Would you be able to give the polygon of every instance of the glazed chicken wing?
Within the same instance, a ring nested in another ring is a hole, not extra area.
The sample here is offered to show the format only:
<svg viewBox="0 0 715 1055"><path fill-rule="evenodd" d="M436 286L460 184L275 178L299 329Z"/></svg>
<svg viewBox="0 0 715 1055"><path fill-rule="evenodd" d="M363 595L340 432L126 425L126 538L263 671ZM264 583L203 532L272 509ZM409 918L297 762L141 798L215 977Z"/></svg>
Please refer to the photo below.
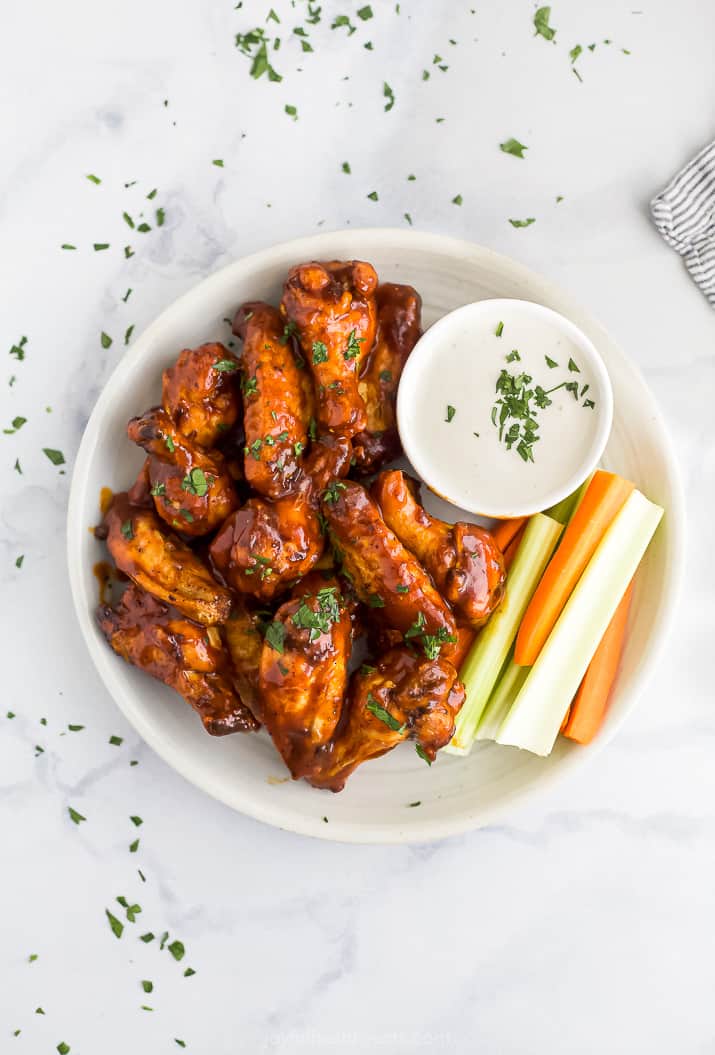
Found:
<svg viewBox="0 0 715 1055"><path fill-rule="evenodd" d="M206 628L186 619L133 584L125 591L116 609L109 606L99 607L98 618L100 628L114 651L128 662L174 689L197 711L207 731L213 735L252 731L258 728L258 723L235 691L231 661L216 627Z"/></svg>
<svg viewBox="0 0 715 1055"><path fill-rule="evenodd" d="M189 547L173 534L165 534L161 522L153 510L131 506L125 492L115 496L104 518L103 524L109 551L118 569L138 585L158 599L173 606L190 619L207 626L225 622L231 610L231 593L214 580L209 570Z"/></svg>
<svg viewBox="0 0 715 1055"><path fill-rule="evenodd" d="M242 389L244 409L245 451L244 471L247 482L259 493L273 499L283 497L291 491L300 472L301 456L306 447L308 426L313 410L312 382L304 366L300 369L293 353L292 340L277 309L263 302L252 302L240 308L234 320L233 331L244 340L242 359Z"/></svg>
<svg viewBox="0 0 715 1055"><path fill-rule="evenodd" d="M258 679L263 640L260 628L261 621L257 615L249 610L242 599L235 599L230 616L223 628L227 646L233 663L235 678L242 700L256 713L258 708Z"/></svg>
<svg viewBox="0 0 715 1055"><path fill-rule="evenodd" d="M238 505L238 499L232 478L227 471L223 455L217 451L208 451L181 435L166 412L160 408L155 408L128 422L127 433L130 439L145 450L149 456L146 472L156 511L163 521L187 535L198 536L206 534L217 528Z"/></svg>
<svg viewBox="0 0 715 1055"><path fill-rule="evenodd" d="M375 617L382 624L401 633L404 639L420 646L428 657L434 658L442 651L447 657L456 645L456 629L454 617L424 569L385 523L376 504L361 485L351 481L332 483L323 494L321 505L330 536L337 549L336 555L360 599L374 610Z"/></svg>
<svg viewBox="0 0 715 1055"><path fill-rule="evenodd" d="M353 440L356 473L366 476L400 455L402 450L396 423L396 401L399 382L405 363L421 334L421 297L411 286L389 283L378 285L376 296L377 310L377 334L375 344L358 384L366 409L367 423L365 431L358 433Z"/></svg>
<svg viewBox="0 0 715 1055"><path fill-rule="evenodd" d="M297 331L304 354L315 381L317 401L317 418L320 429L351 436L365 428L367 420L363 401L358 388L358 377L363 363L373 344L376 326L376 308L374 295L377 284L377 274L370 264L358 261L347 262L307 263L293 268L289 273L284 289L281 311Z"/></svg>
<svg viewBox="0 0 715 1055"><path fill-rule="evenodd" d="M237 383L238 363L221 343L209 343L194 349L186 349L181 352L174 366L163 372L162 402L176 429L181 435L205 447L212 447L237 421L240 409L240 400Z"/></svg>
<svg viewBox="0 0 715 1055"><path fill-rule="evenodd" d="M453 665L442 657L428 660L401 646L391 650L378 659L376 667L363 667L352 676L341 723L332 741L316 758L316 764L306 777L313 786L338 791L342 790L348 777L361 762L381 756L405 739L415 739L422 757L433 762L437 751L449 742L454 732L454 720L464 700L464 688Z"/></svg>
<svg viewBox="0 0 715 1055"><path fill-rule="evenodd" d="M488 531L474 524L462 522L451 525L429 515L419 503L418 484L400 471L393 470L380 473L370 491L380 507L386 524L427 569L442 594L454 609L459 619L474 628L482 626L501 601L504 592L505 570L501 551Z"/></svg>
<svg viewBox="0 0 715 1055"><path fill-rule="evenodd" d="M342 437L327 436L314 445L302 471L295 493L273 502L260 498L252 498L227 519L211 544L210 554L213 565L220 576L233 589L268 602L312 569L324 552L324 538L318 513L318 497L327 480L348 473L350 457L350 443Z"/></svg>
<svg viewBox="0 0 715 1055"><path fill-rule="evenodd" d="M260 698L259 715L294 778L309 774L316 765L316 756L333 735L341 713L347 682L347 668L351 647L351 621L336 581L331 579L315 591L306 593L298 586L294 597L279 608L266 632L261 658L259 682Z"/></svg>

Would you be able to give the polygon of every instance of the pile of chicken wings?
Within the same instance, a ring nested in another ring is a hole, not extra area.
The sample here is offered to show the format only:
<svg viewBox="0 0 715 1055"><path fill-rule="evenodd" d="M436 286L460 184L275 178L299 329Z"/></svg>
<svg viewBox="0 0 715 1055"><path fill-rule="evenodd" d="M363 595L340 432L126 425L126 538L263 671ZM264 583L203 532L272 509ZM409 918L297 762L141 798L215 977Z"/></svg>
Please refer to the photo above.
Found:
<svg viewBox="0 0 715 1055"><path fill-rule="evenodd" d="M293 778L339 792L355 767L410 738L427 763L449 742L465 693L455 668L461 653L501 600L505 575L502 555L488 531L469 523L447 524L429 515L420 503L419 485L399 470L383 468L401 454L394 407L402 367L421 333L421 300L412 286L381 283L369 262L302 263L288 273L279 309L265 302L244 303L234 316L233 333L243 341L240 358L219 342L183 351L163 376L162 402L128 423L127 434L147 455L138 478L128 492L115 495L96 534L105 540L116 569L131 581L116 606L100 605L99 627L116 654L175 689L196 710L209 734L218 735L267 729ZM354 654L366 657L355 670Z"/></svg>

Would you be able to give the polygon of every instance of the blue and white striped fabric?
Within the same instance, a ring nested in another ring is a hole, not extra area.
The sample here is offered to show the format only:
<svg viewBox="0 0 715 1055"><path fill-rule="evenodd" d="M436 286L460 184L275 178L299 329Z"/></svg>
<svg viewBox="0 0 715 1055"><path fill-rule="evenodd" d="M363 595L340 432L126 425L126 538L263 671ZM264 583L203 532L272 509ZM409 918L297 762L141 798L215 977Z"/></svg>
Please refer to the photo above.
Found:
<svg viewBox="0 0 715 1055"><path fill-rule="evenodd" d="M715 308L715 141L702 150L694 159L679 172L663 191L651 201L651 211L655 225L667 243L681 255L687 268L711 305Z"/></svg>

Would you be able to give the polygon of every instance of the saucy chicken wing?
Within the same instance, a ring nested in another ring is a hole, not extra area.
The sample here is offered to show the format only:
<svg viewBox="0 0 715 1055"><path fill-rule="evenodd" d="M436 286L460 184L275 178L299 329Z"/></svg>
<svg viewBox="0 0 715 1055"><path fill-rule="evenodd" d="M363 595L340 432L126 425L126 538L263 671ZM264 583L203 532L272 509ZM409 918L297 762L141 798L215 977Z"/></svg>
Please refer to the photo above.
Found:
<svg viewBox="0 0 715 1055"><path fill-rule="evenodd" d="M401 633L404 639L420 646L427 657L434 658L442 651L446 657L453 651L457 640L455 621L450 609L437 591L428 574L385 523L375 502L360 484L350 481L331 483L323 494L321 505L331 539L336 547L336 555L361 601L371 607L378 622Z"/></svg>
<svg viewBox="0 0 715 1055"><path fill-rule="evenodd" d="M365 429L367 420L364 403L358 388L358 378L363 363L373 345L376 327L375 291L377 284L377 274L370 264L358 261L335 262L311 262L294 267L289 273L284 289L281 311L296 331L304 354L315 381L317 404L317 418L320 429L351 436Z"/></svg>
<svg viewBox="0 0 715 1055"><path fill-rule="evenodd" d="M237 383L238 362L221 343L207 343L198 348L182 350L175 365L163 372L162 402L176 429L180 434L204 447L212 447L235 423L239 417L240 405Z"/></svg>
<svg viewBox="0 0 715 1055"><path fill-rule="evenodd" d="M266 632L261 658L259 680L260 702L259 714L289 770L296 779L313 771L316 764L316 754L332 737L341 714L347 683L347 666L351 649L351 619L334 579L326 582L314 592L305 592L299 585L294 597L279 608Z"/></svg>
<svg viewBox="0 0 715 1055"><path fill-rule="evenodd" d="M416 482L400 471L390 470L380 474L372 485L371 494L378 504L387 525L429 572L441 593L454 609L459 619L474 628L482 626L501 601L504 591L505 571L502 553L489 532L475 524L461 522L451 525L429 515L419 502L419 488Z"/></svg>
<svg viewBox="0 0 715 1055"><path fill-rule="evenodd" d="M318 512L319 495L327 479L344 475L349 469L350 443L342 437L327 436L314 444L293 494L272 502L262 498L252 498L227 519L211 544L210 553L212 564L220 576L233 589L268 602L285 591L288 586L308 573L322 555L325 542Z"/></svg>
<svg viewBox="0 0 715 1055"><path fill-rule="evenodd" d="M405 363L421 334L421 297L411 286L389 283L378 285L376 296L377 310L377 334L375 344L357 386L366 407L367 422L365 430L353 438L355 470L359 475L368 475L400 455L402 450L396 423L396 401L399 382Z"/></svg>
<svg viewBox="0 0 715 1055"><path fill-rule="evenodd" d="M341 722L330 744L316 756L316 764L306 776L313 786L338 792L343 788L348 777L362 762L381 756L405 739L415 740L421 757L432 762L438 750L448 744L453 734L455 718L464 700L464 688L453 665L443 658L426 659L403 647L391 650L378 659L374 667L363 667L352 675Z"/></svg>
<svg viewBox="0 0 715 1055"><path fill-rule="evenodd" d="M263 640L260 629L261 621L258 615L250 611L242 599L235 599L230 617L222 627L235 672L235 681L242 699L255 714L258 710L258 679Z"/></svg>
<svg viewBox="0 0 715 1055"><path fill-rule="evenodd" d="M162 520L183 533L194 537L206 534L216 529L238 505L238 498L233 481L226 468L224 457L219 451L208 451L186 438L177 430L168 414L162 408L155 408L128 422L127 433L130 439L145 450L149 456L146 472L156 511Z"/></svg>
<svg viewBox="0 0 715 1055"><path fill-rule="evenodd" d="M266 303L252 302L240 307L234 319L233 332L243 339L241 387L244 409L245 449L244 471L247 482L259 493L273 499L284 497L294 487L308 439L308 425L313 412L312 382L305 368L300 369L293 353L292 341L279 311Z"/></svg>
<svg viewBox="0 0 715 1055"><path fill-rule="evenodd" d="M131 506L125 492L115 496L104 518L103 523L108 548L117 568L138 585L158 599L173 606L190 619L207 626L225 622L231 610L231 592L216 582L208 569L188 546L173 534L164 534L161 522L153 510Z"/></svg>
<svg viewBox="0 0 715 1055"><path fill-rule="evenodd" d="M105 605L98 610L99 627L114 651L128 662L177 691L198 713L207 731L213 735L255 731L259 725L235 690L231 661L216 627L206 628L186 619L133 584L126 589L116 609Z"/></svg>

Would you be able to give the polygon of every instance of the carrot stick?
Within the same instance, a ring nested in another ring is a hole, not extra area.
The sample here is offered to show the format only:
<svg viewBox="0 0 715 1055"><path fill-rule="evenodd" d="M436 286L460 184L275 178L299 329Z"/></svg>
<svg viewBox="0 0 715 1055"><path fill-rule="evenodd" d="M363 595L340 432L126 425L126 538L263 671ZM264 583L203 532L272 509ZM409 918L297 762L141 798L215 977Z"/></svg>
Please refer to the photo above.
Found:
<svg viewBox="0 0 715 1055"><path fill-rule="evenodd" d="M632 483L614 474L597 470L563 535L561 542L546 570L530 602L519 629L516 642L514 660L519 665L533 665L579 579L613 520L634 488Z"/></svg>
<svg viewBox="0 0 715 1055"><path fill-rule="evenodd" d="M582 744L590 743L600 727L606 712L613 683L615 679L621 654L633 589L633 579L621 600L580 685L562 729L563 735Z"/></svg>
<svg viewBox="0 0 715 1055"><path fill-rule="evenodd" d="M526 517L519 517L501 521L492 529L491 533L495 541L504 554L508 545L525 524L527 519Z"/></svg>
<svg viewBox="0 0 715 1055"><path fill-rule="evenodd" d="M524 533L526 524L524 523L511 540L503 553L505 568L508 571L513 561Z"/></svg>
<svg viewBox="0 0 715 1055"><path fill-rule="evenodd" d="M457 626L457 643L455 653L450 657L450 661L458 671L471 647L476 635L476 631L470 627L464 626Z"/></svg>

